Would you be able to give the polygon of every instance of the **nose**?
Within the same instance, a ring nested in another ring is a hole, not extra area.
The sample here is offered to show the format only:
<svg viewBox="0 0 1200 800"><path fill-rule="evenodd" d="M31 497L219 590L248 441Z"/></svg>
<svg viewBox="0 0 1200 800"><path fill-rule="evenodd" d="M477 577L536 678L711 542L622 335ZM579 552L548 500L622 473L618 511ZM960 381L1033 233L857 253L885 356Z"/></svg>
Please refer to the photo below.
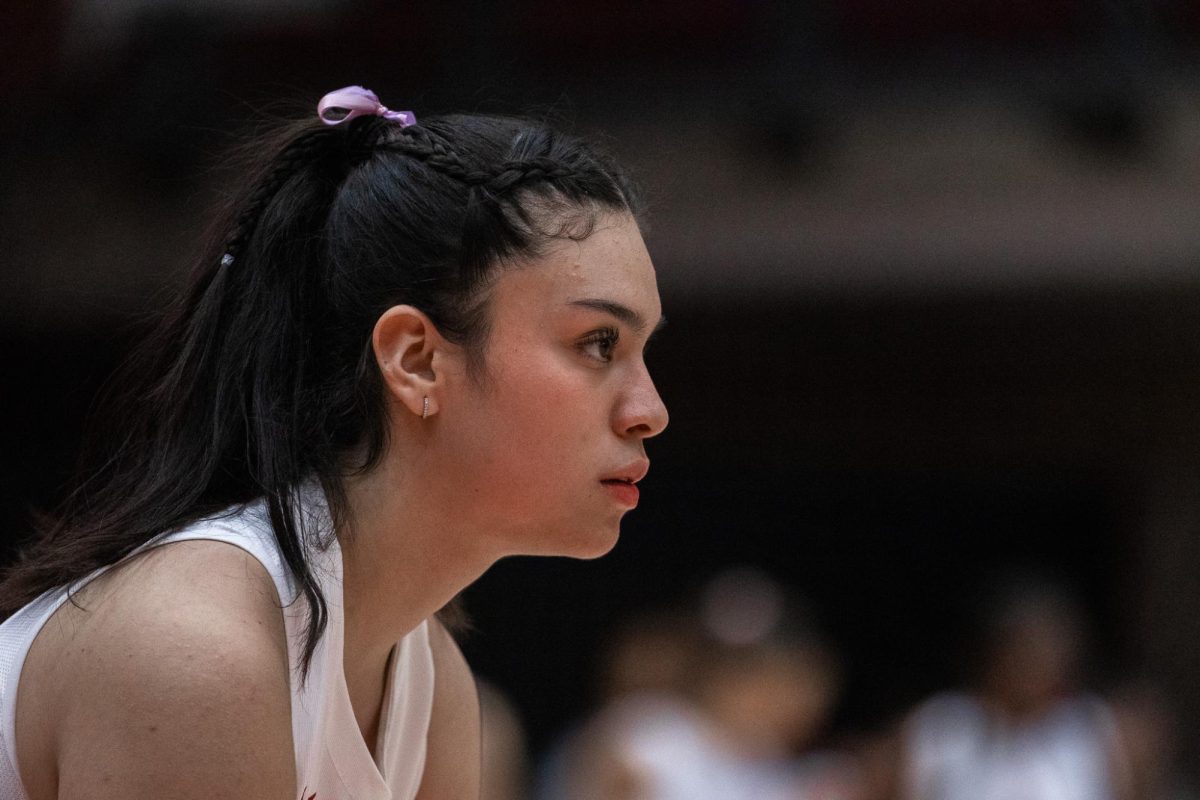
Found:
<svg viewBox="0 0 1200 800"><path fill-rule="evenodd" d="M669 420L669 414L646 368L642 365L635 380L619 405L615 426L619 435L635 437L643 439L658 436L666 427Z"/></svg>

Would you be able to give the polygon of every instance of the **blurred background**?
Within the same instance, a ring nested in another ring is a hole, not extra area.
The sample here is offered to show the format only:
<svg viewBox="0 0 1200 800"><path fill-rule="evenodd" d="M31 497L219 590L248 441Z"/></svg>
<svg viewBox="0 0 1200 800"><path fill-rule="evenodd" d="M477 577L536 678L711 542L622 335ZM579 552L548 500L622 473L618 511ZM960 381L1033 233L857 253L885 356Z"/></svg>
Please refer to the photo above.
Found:
<svg viewBox="0 0 1200 800"><path fill-rule="evenodd" d="M673 422L649 448L654 466L614 553L596 562L512 559L498 565L465 595L476 626L463 648L487 687L494 797L846 797L995 798L1190 797L1200 775L1200 29L1200 4L1177 0L695 0L688 2L465 0L420 4L359 0L46 0L3 3L0 147L0 528L7 558L29 530L30 513L59 497L92 396L140 323L179 282L205 231L207 210L236 184L222 156L287 101L307 105L342 84L366 84L394 109L530 112L607 143L649 195L647 236L670 323L647 356ZM688 789L686 781L725 761L771 769L723 773Z"/></svg>

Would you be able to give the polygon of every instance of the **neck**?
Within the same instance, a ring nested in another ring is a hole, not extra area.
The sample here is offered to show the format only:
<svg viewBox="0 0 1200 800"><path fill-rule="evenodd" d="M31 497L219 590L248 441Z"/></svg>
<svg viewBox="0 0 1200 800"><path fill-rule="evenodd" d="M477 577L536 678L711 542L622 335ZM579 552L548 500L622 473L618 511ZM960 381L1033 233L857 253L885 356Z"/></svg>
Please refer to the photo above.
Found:
<svg viewBox="0 0 1200 800"><path fill-rule="evenodd" d="M445 504L430 501L439 494L416 478L424 473L408 451L404 468L388 457L371 472L346 480L347 511L338 538L342 552L345 634L343 661L347 684L360 727L368 737L377 722L389 656L396 643L476 579L497 559L470 546L472 538L456 524Z"/></svg>

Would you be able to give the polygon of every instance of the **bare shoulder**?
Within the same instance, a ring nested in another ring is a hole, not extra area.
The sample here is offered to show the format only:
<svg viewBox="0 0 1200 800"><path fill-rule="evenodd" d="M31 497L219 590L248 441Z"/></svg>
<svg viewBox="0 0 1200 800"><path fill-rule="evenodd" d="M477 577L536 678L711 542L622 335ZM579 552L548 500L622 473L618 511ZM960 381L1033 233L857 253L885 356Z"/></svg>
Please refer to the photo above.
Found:
<svg viewBox="0 0 1200 800"><path fill-rule="evenodd" d="M430 619L429 626L435 674L433 709L427 741L427 756L424 776L417 796L418 800L477 800L480 794L481 738L479 702L474 676L460 650L450 634L438 620Z"/></svg>
<svg viewBox="0 0 1200 800"><path fill-rule="evenodd" d="M153 549L103 576L56 612L33 643L18 691L17 744L22 777L33 800L48 798L238 797L289 798L294 792L294 761L291 742L289 671L282 614L271 577L252 555L232 545L211 541L184 541Z"/></svg>

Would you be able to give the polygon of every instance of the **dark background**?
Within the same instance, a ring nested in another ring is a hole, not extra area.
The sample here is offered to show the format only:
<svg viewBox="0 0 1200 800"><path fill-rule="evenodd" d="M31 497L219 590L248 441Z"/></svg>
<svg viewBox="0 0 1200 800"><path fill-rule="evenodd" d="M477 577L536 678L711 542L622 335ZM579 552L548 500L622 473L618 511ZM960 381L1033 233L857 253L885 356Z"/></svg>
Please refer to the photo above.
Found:
<svg viewBox="0 0 1200 800"><path fill-rule="evenodd" d="M392 108L536 112L606 142L633 170L652 198L647 234L670 323L648 357L673 422L650 449L654 467L615 552L596 562L514 559L499 564L466 595L477 629L465 646L476 669L512 694L538 750L588 707L600 641L625 616L680 597L730 565L758 565L803 595L843 654L850 677L837 725L848 732L882 726L924 694L954 681L975 594L1001 568L1035 566L1077 590L1095 625L1092 685L1101 691L1136 678L1161 686L1179 718L1184 768L1200 763L1200 233L1200 6L1186 2L945 0L809 2L454 2L434 4L276 0L260 3L95 1L5 4L0 116L0 516L6 553L27 536L29 513L60 495L92 395L142 320L180 280L204 230L206 210L234 184L221 155L286 100L306 103L349 82L373 87Z"/></svg>

